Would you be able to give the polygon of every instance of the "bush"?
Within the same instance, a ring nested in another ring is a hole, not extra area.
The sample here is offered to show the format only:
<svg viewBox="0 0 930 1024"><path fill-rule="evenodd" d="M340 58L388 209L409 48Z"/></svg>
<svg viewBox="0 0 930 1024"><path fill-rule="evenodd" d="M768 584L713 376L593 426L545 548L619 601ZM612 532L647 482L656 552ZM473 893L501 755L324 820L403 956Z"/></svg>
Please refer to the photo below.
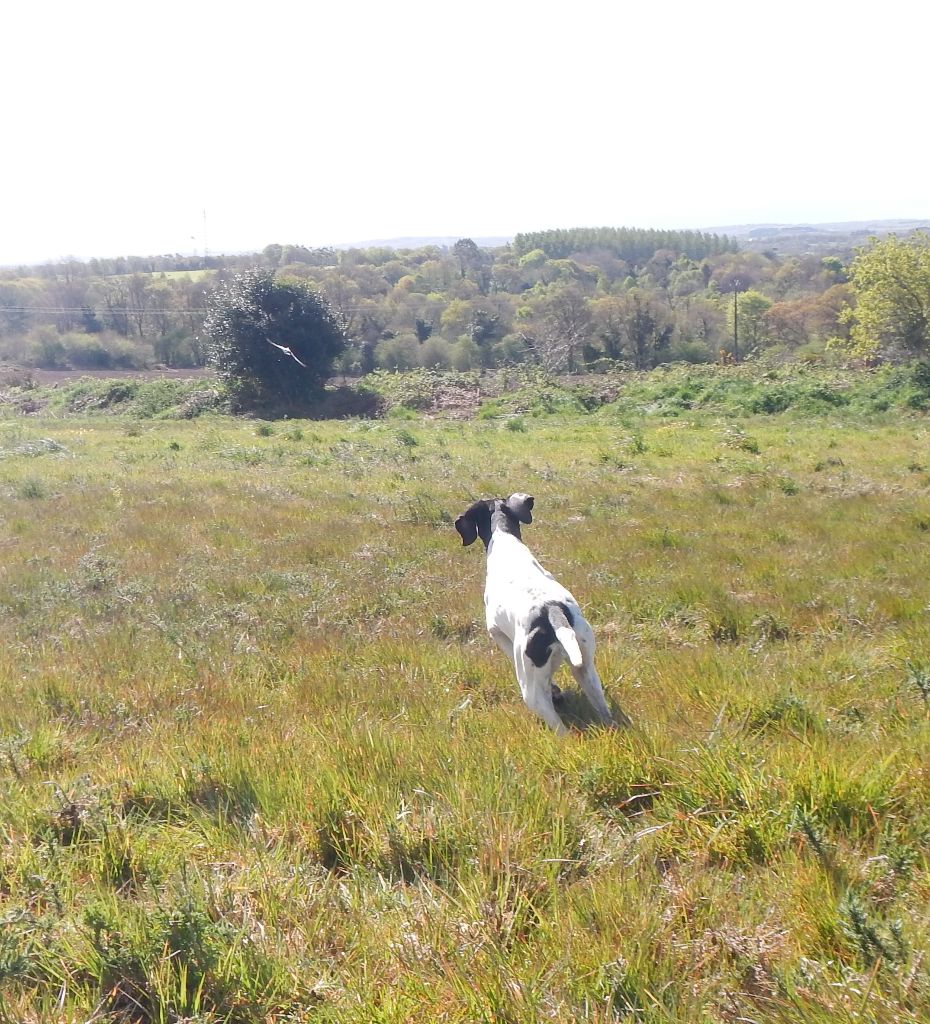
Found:
<svg viewBox="0 0 930 1024"><path fill-rule="evenodd" d="M70 333L62 336L66 362L69 367L76 369L140 369L152 363L152 348L143 342L134 342L115 334L108 333L90 334Z"/></svg>
<svg viewBox="0 0 930 1024"><path fill-rule="evenodd" d="M161 335L153 341L152 345L154 357L157 362L169 367L193 367L203 365L205 355L198 340L186 330L182 328L178 328Z"/></svg>
<svg viewBox="0 0 930 1024"><path fill-rule="evenodd" d="M375 349L375 358L376 364L379 368L392 371L404 371L413 369L420 364L420 357L419 344L413 335L404 334L380 342Z"/></svg>
<svg viewBox="0 0 930 1024"><path fill-rule="evenodd" d="M426 368L437 368L447 370L451 368L453 355L452 348L446 341L438 337L431 337L420 345L419 354L419 364Z"/></svg>
<svg viewBox="0 0 930 1024"><path fill-rule="evenodd" d="M706 343L699 341L682 341L671 346L669 354L671 360L694 364L705 364L712 363L716 357Z"/></svg>
<svg viewBox="0 0 930 1024"><path fill-rule="evenodd" d="M520 364L528 361L529 351L523 337L517 334L508 334L493 345L492 350L493 363L498 366L504 366Z"/></svg>
<svg viewBox="0 0 930 1024"><path fill-rule="evenodd" d="M208 299L208 312L204 322L205 333L209 340L209 357L237 408L290 408L303 406L318 395L345 343L343 331L324 299L305 284L296 280L276 281L273 272L251 269L220 286Z"/></svg>
<svg viewBox="0 0 930 1024"><path fill-rule="evenodd" d="M452 347L452 355L451 360L453 369L462 372L480 369L483 363L481 350L477 344L469 338L460 338Z"/></svg>

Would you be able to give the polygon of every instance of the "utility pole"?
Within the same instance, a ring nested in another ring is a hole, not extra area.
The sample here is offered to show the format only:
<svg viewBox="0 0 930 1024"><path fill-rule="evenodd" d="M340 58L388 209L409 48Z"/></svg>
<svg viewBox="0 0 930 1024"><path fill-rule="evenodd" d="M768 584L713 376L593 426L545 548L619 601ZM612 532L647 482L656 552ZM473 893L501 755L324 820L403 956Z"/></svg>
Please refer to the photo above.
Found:
<svg viewBox="0 0 930 1024"><path fill-rule="evenodd" d="M734 325L733 339L734 347L733 356L734 354L734 363L739 363L738 330L738 298L741 282L739 278L733 280L734 304L734 309L733 313Z"/></svg>

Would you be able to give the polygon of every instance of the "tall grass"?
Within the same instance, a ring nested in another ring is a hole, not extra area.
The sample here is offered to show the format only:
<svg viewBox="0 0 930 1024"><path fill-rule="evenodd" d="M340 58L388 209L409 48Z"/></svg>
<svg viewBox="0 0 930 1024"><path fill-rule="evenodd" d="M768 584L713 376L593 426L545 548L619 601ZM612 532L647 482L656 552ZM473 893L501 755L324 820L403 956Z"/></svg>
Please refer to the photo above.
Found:
<svg viewBox="0 0 930 1024"><path fill-rule="evenodd" d="M647 417L607 407L596 413L506 419L251 423L214 416L196 421L125 418L0 420L0 774L0 1021L270 1021L922 1021L930 1017L928 965L930 720L924 683L930 638L928 426L923 419L859 420L848 409L808 422L780 415ZM482 630L483 557L460 546L450 521L473 496L532 491L538 518L525 536L544 563L576 592L596 628L604 686L637 723L627 734L591 728L584 699L566 682L573 737L560 742L526 712L511 673Z"/></svg>

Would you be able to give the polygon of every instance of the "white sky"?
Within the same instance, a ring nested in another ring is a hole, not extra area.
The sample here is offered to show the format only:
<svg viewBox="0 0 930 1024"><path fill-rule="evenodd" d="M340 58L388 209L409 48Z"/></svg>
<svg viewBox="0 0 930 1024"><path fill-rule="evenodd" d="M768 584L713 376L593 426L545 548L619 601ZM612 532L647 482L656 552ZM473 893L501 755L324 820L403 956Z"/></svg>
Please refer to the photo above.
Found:
<svg viewBox="0 0 930 1024"><path fill-rule="evenodd" d="M148 3L49 0L6 5L0 54L0 265L54 258L203 251L246 251L274 242L316 245L405 236L489 236L546 228L602 225L668 228L930 216L928 101L928 8L911 0L864 5L824 0L773 3L628 0L426 0L233 3L195 0Z"/></svg>

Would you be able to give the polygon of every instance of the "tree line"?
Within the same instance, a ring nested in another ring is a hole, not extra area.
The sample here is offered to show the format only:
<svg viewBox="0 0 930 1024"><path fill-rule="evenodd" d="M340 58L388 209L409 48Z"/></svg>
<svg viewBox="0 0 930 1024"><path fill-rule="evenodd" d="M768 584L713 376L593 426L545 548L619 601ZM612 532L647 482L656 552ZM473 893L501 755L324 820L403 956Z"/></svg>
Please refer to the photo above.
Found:
<svg viewBox="0 0 930 1024"><path fill-rule="evenodd" d="M863 357L927 354L930 295L927 235L920 233L877 240L855 252L780 255L741 248L726 235L620 228L543 231L518 235L510 245L484 249L466 237L447 247L329 249L272 243L259 253L210 257L174 256L66 261L0 271L0 360L29 366L89 368L205 365L210 353L204 322L212 296L245 271L258 270L319 293L346 339L334 368L345 375L422 366L467 369L534 362L552 371L569 372L623 363L642 370L669 361L705 362L740 359L758 351L812 359L839 345Z"/></svg>
<svg viewBox="0 0 930 1024"><path fill-rule="evenodd" d="M723 252L736 251L736 243L726 235L689 231L601 227L602 228L559 229L517 234L513 242L513 249L518 258L538 249L551 259L569 258L575 253L603 250L618 258L635 264L647 260L658 250L669 250L697 261Z"/></svg>

